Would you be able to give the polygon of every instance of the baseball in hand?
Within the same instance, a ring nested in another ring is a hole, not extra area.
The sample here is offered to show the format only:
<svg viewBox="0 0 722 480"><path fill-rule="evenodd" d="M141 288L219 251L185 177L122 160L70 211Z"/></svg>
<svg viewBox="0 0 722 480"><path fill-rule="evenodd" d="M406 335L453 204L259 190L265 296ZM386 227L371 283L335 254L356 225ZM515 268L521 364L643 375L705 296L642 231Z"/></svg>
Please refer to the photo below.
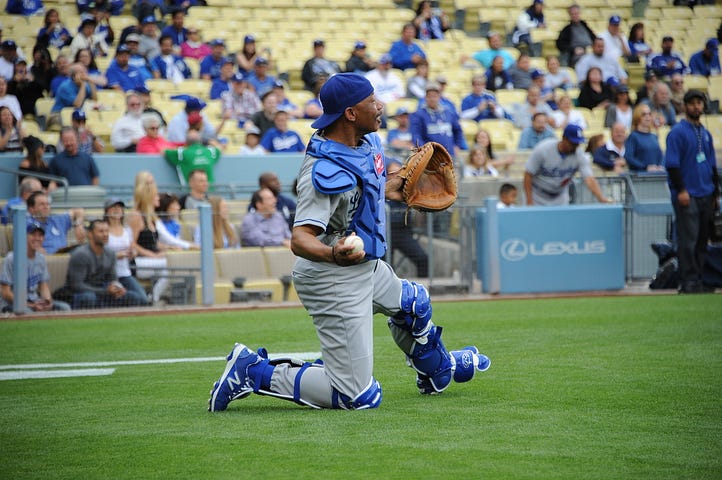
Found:
<svg viewBox="0 0 722 480"><path fill-rule="evenodd" d="M347 237L344 243L347 245L352 245L353 249L351 250L350 254L356 254L364 249L364 244L363 240L359 237L355 235L350 235L352 236Z"/></svg>

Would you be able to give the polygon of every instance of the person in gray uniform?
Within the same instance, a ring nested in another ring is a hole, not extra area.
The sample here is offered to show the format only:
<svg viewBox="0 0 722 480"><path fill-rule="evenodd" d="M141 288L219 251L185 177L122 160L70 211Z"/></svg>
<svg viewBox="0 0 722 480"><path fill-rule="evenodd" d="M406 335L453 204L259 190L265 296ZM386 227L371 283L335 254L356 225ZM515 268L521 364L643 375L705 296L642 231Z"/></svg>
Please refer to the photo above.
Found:
<svg viewBox="0 0 722 480"><path fill-rule="evenodd" d="M535 205L548 206L569 204L569 187L576 172L580 172L586 185L598 201L602 203L609 203L613 201L605 196L593 175L590 159L586 157L579 147L585 140L582 128L576 125L569 124L563 131L563 137L560 142L554 138L542 141L534 148L525 166L524 185L527 205Z"/></svg>
<svg viewBox="0 0 722 480"><path fill-rule="evenodd" d="M386 315L392 336L417 374L416 383L422 395L443 392L452 381L463 382L471 380L476 372L488 369L491 361L473 345L449 353L441 339L442 327L433 324L429 294L423 285L398 278L390 266L381 259L386 252L385 201L386 171L381 141L376 132L380 126L383 107L373 94L373 86L362 76L352 72L333 75L319 91L324 113L311 125L318 130L311 138L298 177L298 201L291 242L292 251L299 257L293 271L294 286L304 306L312 317L320 343L322 361L310 363L290 358L269 358L264 347L254 351L242 344L236 344L228 356L225 369L211 391L209 411L224 411L230 402L254 393L272 396L316 408L365 409L378 407L383 399L381 386L373 375L373 317L376 312ZM363 241L363 249L354 252L353 234ZM389 200L401 200L400 192L390 192Z"/></svg>

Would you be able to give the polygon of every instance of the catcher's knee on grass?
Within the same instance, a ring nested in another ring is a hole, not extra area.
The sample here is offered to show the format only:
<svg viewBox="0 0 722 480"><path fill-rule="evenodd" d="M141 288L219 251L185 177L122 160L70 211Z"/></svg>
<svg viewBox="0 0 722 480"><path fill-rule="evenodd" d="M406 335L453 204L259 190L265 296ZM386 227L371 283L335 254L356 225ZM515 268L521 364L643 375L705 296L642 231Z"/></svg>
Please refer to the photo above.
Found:
<svg viewBox="0 0 722 480"><path fill-rule="evenodd" d="M254 393L278 398L294 402L298 404L318 409L324 408L345 409L349 410L360 409L376 408L381 404L382 390L378 381L373 377L367 387L360 393L352 398L327 385L327 380L322 372L324 366L321 360L311 363L292 358L277 358L264 362L260 369L256 370L256 377L253 382L256 387ZM292 394L284 394L271 390L271 378L275 369L282 365L287 365L290 371L294 371Z"/></svg>
<svg viewBox="0 0 722 480"><path fill-rule="evenodd" d="M343 394L334 389L332 403L334 408L338 408L350 410L358 410L374 408L378 408L382 399L382 389L379 383L373 376L365 389L353 398Z"/></svg>

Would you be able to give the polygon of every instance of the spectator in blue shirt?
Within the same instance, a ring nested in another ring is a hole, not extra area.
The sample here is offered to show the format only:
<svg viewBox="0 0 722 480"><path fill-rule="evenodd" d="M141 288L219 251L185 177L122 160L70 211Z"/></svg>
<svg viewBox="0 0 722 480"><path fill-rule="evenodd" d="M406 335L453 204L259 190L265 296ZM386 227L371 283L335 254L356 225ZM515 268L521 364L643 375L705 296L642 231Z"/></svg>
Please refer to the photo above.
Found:
<svg viewBox="0 0 722 480"><path fill-rule="evenodd" d="M209 42L212 50L211 55L204 57L200 63L200 78L210 80L214 80L220 76L220 70L225 58L225 42L221 39L214 39Z"/></svg>
<svg viewBox="0 0 722 480"><path fill-rule="evenodd" d="M403 26L400 40L394 42L391 47L388 53L391 55L393 67L403 70L414 68L419 61L426 58L426 54L414 41L416 34L416 28L412 23L408 23Z"/></svg>
<svg viewBox="0 0 722 480"><path fill-rule="evenodd" d="M537 144L546 139L555 137L555 131L549 126L547 114L542 112L537 112L532 116L531 125L524 128L521 133L518 146L518 150L532 150Z"/></svg>
<svg viewBox="0 0 722 480"><path fill-rule="evenodd" d="M704 49L694 54L690 57L689 66L692 74L701 75L708 77L712 75L720 75L721 72L719 56L718 52L719 42L716 38L711 38L706 43Z"/></svg>
<svg viewBox="0 0 722 480"><path fill-rule="evenodd" d="M129 49L129 57L128 64L133 67L139 70L143 79L143 82L148 79L153 78L149 66L148 59L141 52L141 43L144 35L136 33L131 33L126 38L126 44Z"/></svg>
<svg viewBox="0 0 722 480"><path fill-rule="evenodd" d="M274 127L272 127L262 136L260 144L270 153L293 152L301 152L305 151L305 144L297 132L288 129L288 112L282 110L278 110L275 115L274 120Z"/></svg>
<svg viewBox="0 0 722 480"><path fill-rule="evenodd" d="M145 80L139 69L129 64L130 54L130 48L126 45L122 45L117 48L115 58L111 63L106 72L108 83L106 87L122 91L127 91L134 90L144 84Z"/></svg>
<svg viewBox="0 0 722 480"><path fill-rule="evenodd" d="M459 150L467 150L468 147L457 115L443 106L441 102L441 86L435 82L429 82L426 87L426 104L411 115L410 120L410 127L412 134L412 141L414 145L422 145L430 141L437 142L444 146L452 157L456 155Z"/></svg>
<svg viewBox="0 0 722 480"><path fill-rule="evenodd" d="M27 200L27 209L29 217L37 222L45 231L45 237L43 243L44 254L52 254L67 246L67 237L71 229L74 229L75 238L79 244L85 242L85 232L83 224L84 217L84 213L82 209L73 209L65 213L51 215L51 211L50 202L47 193L41 191L32 193Z"/></svg>
<svg viewBox="0 0 722 480"><path fill-rule="evenodd" d="M44 7L42 0L8 0L5 9L8 14L14 14L26 16L29 16L42 14Z"/></svg>
<svg viewBox="0 0 722 480"><path fill-rule="evenodd" d="M495 95L492 92L485 89L486 80L483 74L476 74L472 79L472 90L470 94L463 98L461 105L461 118L477 121L496 118L506 118L507 115L503 108L497 103Z"/></svg>
<svg viewBox="0 0 722 480"><path fill-rule="evenodd" d="M82 185L99 185L99 170L94 160L89 154L79 151L77 134L72 127L63 127L60 134L60 139L63 145L64 150L54 156L49 165L49 173L53 175L65 177L71 186Z"/></svg>
<svg viewBox="0 0 722 480"><path fill-rule="evenodd" d="M649 71L653 71L658 78L669 77L675 73L685 74L689 73L689 69L685 64L683 60L679 54L672 51L674 40L672 36L664 36L662 42L662 52L649 56L646 68Z"/></svg>
<svg viewBox="0 0 722 480"><path fill-rule="evenodd" d="M640 104L635 107L633 114L632 127L632 131L625 143L625 158L630 171L637 172L657 172L664 171L663 162L663 155L659 143L657 135L651 132L653 124L651 108L645 104Z"/></svg>
<svg viewBox="0 0 722 480"><path fill-rule="evenodd" d="M52 113L59 113L62 109L67 107L82 108L86 99L97 100L97 93L95 84L91 82L88 76L87 70L83 64L73 64L70 68L70 78L65 80L58 88L56 93L55 102L51 110Z"/></svg>
<svg viewBox="0 0 722 480"><path fill-rule="evenodd" d="M161 54L151 60L150 64L152 73L154 78L158 78L171 80L176 85L184 80L192 77L191 70L181 56L173 53L173 47L172 38L167 35L162 35L159 41Z"/></svg>
<svg viewBox="0 0 722 480"><path fill-rule="evenodd" d="M502 57L503 63L503 70L509 69L515 62L514 57L507 51L502 48L503 44L501 35L498 32L492 31L488 33L487 38L489 45L488 49L478 51L472 55L472 58L480 64L486 69L491 68L493 60L498 56Z"/></svg>
<svg viewBox="0 0 722 480"><path fill-rule="evenodd" d="M45 13L44 26L39 29L37 36L37 42L46 46L59 49L70 44L72 40L72 35L68 29L61 23L58 10L51 8Z"/></svg>
<svg viewBox="0 0 722 480"><path fill-rule="evenodd" d="M234 71L233 57L228 56L223 58L219 77L213 80L210 91L210 100L221 99L225 92L232 91L233 87Z"/></svg>
<svg viewBox="0 0 722 480"><path fill-rule="evenodd" d="M173 46L177 48L176 53L179 53L181 44L187 40L187 29L184 25L185 15L185 11L182 9L178 9L173 12L171 20L171 24L166 26L161 32L161 37L168 36L172 39Z"/></svg>
<svg viewBox="0 0 722 480"><path fill-rule="evenodd" d="M263 95L264 93L273 89L276 82L275 78L267 73L268 71L269 64L268 60L264 57L259 56L254 63L254 70L246 76L246 80L254 90L259 97Z"/></svg>

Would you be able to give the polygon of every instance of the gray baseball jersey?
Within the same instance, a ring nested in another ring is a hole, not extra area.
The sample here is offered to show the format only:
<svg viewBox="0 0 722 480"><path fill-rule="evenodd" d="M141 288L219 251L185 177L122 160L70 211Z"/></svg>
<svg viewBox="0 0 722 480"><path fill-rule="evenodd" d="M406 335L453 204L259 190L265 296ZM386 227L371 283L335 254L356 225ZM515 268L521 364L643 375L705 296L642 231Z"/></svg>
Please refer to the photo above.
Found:
<svg viewBox="0 0 722 480"><path fill-rule="evenodd" d="M27 301L34 302L40 299L39 291L38 290L41 283L48 283L50 279L45 257L42 253L36 252L35 257L27 259L28 272L27 283ZM0 284L13 286L14 273L13 268L13 252L9 252L3 262L2 271L0 271ZM0 307L4 307L7 303L4 299L0 299Z"/></svg>
<svg viewBox="0 0 722 480"><path fill-rule="evenodd" d="M575 152L563 156L558 149L559 141L555 138L550 138L539 143L533 150L524 169L533 176L532 183L533 201L535 205L567 205L569 201L569 185L578 170L584 178L593 176L591 161L584 154L580 146Z"/></svg>

